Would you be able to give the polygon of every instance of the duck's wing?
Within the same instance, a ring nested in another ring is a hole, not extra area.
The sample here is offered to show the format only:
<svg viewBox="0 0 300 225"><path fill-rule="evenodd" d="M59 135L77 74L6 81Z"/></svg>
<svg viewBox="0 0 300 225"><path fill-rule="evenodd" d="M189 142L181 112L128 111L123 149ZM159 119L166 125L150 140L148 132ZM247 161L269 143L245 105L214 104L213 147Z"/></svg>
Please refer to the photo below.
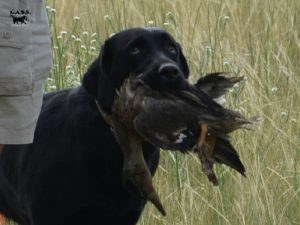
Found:
<svg viewBox="0 0 300 225"><path fill-rule="evenodd" d="M223 119L226 115L227 114L226 109L215 101L210 96L200 89L198 89L194 86L193 85L189 85L186 90L181 91L173 94L178 98L185 102L193 107L198 110L199 119L208 120L219 120Z"/></svg>
<svg viewBox="0 0 300 225"><path fill-rule="evenodd" d="M176 101L169 99L157 99L149 97L145 97L142 104L142 111L134 118L134 126L137 132L147 141L158 147L170 150L179 150L184 152L192 149L196 142L196 133L199 131L193 131L193 125L197 126L197 111L187 103L179 99ZM192 127L188 126L191 124Z"/></svg>
<svg viewBox="0 0 300 225"><path fill-rule="evenodd" d="M148 98L143 104L143 111L137 115L134 121L134 126L136 130L145 140L158 147L170 150L178 150L183 152L187 152L192 150L196 143L199 135L199 130L189 124L195 124L196 128L198 123L196 115L198 111L193 112L194 108L183 102L179 101L178 102L164 99L159 100ZM218 134L214 150L213 157L216 162L224 164L234 169L245 176L245 169L237 152L230 142L226 134Z"/></svg>
<svg viewBox="0 0 300 225"><path fill-rule="evenodd" d="M213 133L218 136L222 133L226 134L238 129L243 128L247 128L247 125L250 125L260 121L262 119L255 117L248 119L238 112L224 107L213 100L210 96L200 89L198 89L194 86L189 86L189 89L177 93L178 98L185 102L193 107L198 110L198 120L201 124L203 122L208 123L211 130L215 132Z"/></svg>
<svg viewBox="0 0 300 225"><path fill-rule="evenodd" d="M241 81L245 77L241 76L240 77L236 76L230 76L231 73L219 72L215 73L211 73L207 74L203 77L202 77L196 82L195 86L196 88L201 90L208 94L211 98L216 99L222 98L230 88L231 88L237 83Z"/></svg>

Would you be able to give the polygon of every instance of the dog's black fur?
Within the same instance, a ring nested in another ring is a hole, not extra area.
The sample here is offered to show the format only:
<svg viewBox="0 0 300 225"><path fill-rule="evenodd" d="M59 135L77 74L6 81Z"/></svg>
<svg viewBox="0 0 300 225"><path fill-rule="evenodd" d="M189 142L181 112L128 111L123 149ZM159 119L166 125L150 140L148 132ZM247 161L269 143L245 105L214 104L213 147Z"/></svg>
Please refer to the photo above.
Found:
<svg viewBox="0 0 300 225"><path fill-rule="evenodd" d="M104 110L109 113L116 91L127 76L143 73L146 82L154 88L181 88L181 84L189 74L188 66L179 46L168 33L159 29L153 29L133 28L116 34L105 42L97 59L93 62L84 76L82 86L72 89L63 90L45 95L42 110L38 121L33 144L17 146L5 146L4 150L0 157L0 210L6 217L14 220L23 225L131 225L136 224L147 201L141 199L123 186L121 173L123 161L122 153L109 126L104 122L95 104L96 99ZM157 168L159 160L159 149L145 142L143 148L145 160L153 176ZM158 69L164 64L173 65L170 70L167 65L163 70Z"/></svg>

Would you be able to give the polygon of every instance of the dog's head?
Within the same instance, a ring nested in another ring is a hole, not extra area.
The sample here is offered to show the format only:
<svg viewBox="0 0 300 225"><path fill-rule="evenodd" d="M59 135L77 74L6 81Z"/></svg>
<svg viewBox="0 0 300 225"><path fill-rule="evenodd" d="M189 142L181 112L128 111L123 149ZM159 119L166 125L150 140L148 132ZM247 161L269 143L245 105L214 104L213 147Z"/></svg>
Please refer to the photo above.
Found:
<svg viewBox="0 0 300 225"><path fill-rule="evenodd" d="M189 74L189 69L185 58L182 52L180 45L164 30L151 28L147 29L141 28L133 28L118 33L106 40L102 48L99 56L90 67L83 79L83 86L88 93L96 99L104 110L109 112L114 99L116 90L121 86L124 80L131 75L141 75L142 78L151 88L163 90L172 89L181 89L184 85Z"/></svg>

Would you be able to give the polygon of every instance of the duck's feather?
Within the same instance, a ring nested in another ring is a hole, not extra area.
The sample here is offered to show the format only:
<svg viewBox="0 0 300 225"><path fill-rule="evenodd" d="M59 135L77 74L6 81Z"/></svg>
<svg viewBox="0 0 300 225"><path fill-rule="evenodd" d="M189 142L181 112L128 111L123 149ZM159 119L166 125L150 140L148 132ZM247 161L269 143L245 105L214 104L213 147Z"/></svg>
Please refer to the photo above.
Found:
<svg viewBox="0 0 300 225"><path fill-rule="evenodd" d="M147 96L143 101L142 106L142 111L134 118L134 126L137 132L147 141L161 148L172 150L188 151L188 150L192 149L196 142L196 133L198 133L197 126L197 122L193 123L197 115L198 111L189 105L179 100L175 101L163 99L158 100Z"/></svg>
<svg viewBox="0 0 300 225"><path fill-rule="evenodd" d="M179 150L183 152L191 152L197 142L200 132L200 126L203 122L208 124L208 132L216 141L213 153L213 158L216 162L225 164L236 170L243 175L245 175L245 169L241 161L237 152L231 144L228 138L228 133L236 129L243 127L243 125L251 122L238 113L229 109L222 107L211 98L224 93L227 88L235 82L228 80L224 83L222 76L214 74L201 81L198 87L188 84L184 90L175 92L169 91L159 91L151 89L148 85L133 78L125 81L125 85L121 87L115 102L113 111L117 118L122 118L123 123L128 127L132 127L136 135L158 147L169 150ZM213 77L221 80L219 85L211 86L207 85L213 80ZM198 88L202 86L205 89Z"/></svg>
<svg viewBox="0 0 300 225"><path fill-rule="evenodd" d="M212 98L215 99L220 98L220 97L225 95L228 90L233 87L236 83L240 82L244 78L243 76L239 77L235 76L230 76L228 75L232 73L216 72L218 73L211 73L207 74L203 77L202 77L196 82L195 86L196 88L201 90L207 94Z"/></svg>
<svg viewBox="0 0 300 225"><path fill-rule="evenodd" d="M213 155L213 158L219 163L225 164L226 165L234 169L240 173L244 176L245 176L245 168L241 161L239 156L237 152L228 139L222 138L217 138L215 147Z"/></svg>

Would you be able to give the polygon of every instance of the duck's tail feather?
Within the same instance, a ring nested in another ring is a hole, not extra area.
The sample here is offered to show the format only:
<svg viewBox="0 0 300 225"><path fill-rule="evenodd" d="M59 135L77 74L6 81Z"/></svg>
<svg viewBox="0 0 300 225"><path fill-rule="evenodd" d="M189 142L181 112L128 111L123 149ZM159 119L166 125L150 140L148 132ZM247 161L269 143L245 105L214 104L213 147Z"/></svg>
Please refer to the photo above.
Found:
<svg viewBox="0 0 300 225"><path fill-rule="evenodd" d="M232 168L237 171L242 175L245 176L245 168L241 161L239 156L237 152L232 145L228 139L218 138L217 138L213 156L215 160L219 163L225 164L226 165Z"/></svg>
<svg viewBox="0 0 300 225"><path fill-rule="evenodd" d="M264 120L264 118L256 116L254 116L252 117L248 119L247 118L247 123L242 123L244 124L240 127L247 130L251 130L253 131L255 130L255 126L261 124Z"/></svg>
<svg viewBox="0 0 300 225"><path fill-rule="evenodd" d="M226 134L234 131L239 129L254 130L255 130L256 126L260 124L263 120L263 118L262 117L254 116L250 118L247 118L238 112L230 109L226 109L223 114L222 117L224 119L219 122L222 124L223 130L222 132L226 133Z"/></svg>
<svg viewBox="0 0 300 225"><path fill-rule="evenodd" d="M240 82L245 77L241 76L240 77L234 76L230 76L228 75L232 73L220 72L216 72L218 73L211 73L207 74L203 77L200 78L195 85L196 89L200 89L205 92L211 97L214 99L223 99L223 97L229 89L233 87L236 83Z"/></svg>

